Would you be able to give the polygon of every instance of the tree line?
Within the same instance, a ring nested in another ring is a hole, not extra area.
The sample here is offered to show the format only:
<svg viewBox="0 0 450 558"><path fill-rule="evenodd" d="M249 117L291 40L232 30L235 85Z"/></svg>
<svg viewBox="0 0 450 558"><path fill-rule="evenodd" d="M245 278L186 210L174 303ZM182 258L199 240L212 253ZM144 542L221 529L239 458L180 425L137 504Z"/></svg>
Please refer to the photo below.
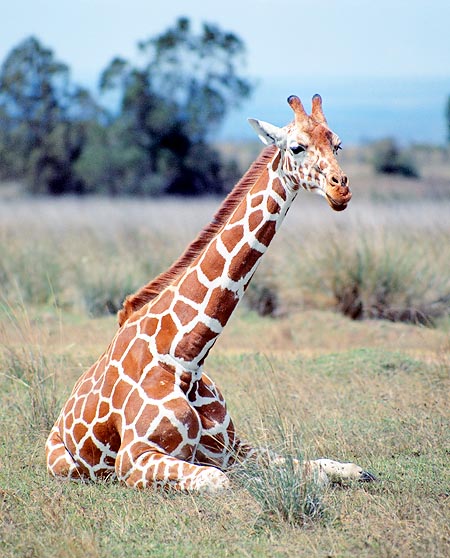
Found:
<svg viewBox="0 0 450 558"><path fill-rule="evenodd" d="M245 46L239 37L212 24L203 24L197 33L188 18L179 18L170 29L137 44L141 62L139 66L119 57L113 59L99 76L99 93L94 95L87 89L72 82L69 67L55 57L55 53L34 37L27 38L10 51L0 69L0 179L23 179L29 193L59 195L63 194L150 195L172 194L191 195L223 192L236 177L236 168L231 164L226 165L207 141L223 120L228 110L250 95L253 85L242 74Z"/></svg>

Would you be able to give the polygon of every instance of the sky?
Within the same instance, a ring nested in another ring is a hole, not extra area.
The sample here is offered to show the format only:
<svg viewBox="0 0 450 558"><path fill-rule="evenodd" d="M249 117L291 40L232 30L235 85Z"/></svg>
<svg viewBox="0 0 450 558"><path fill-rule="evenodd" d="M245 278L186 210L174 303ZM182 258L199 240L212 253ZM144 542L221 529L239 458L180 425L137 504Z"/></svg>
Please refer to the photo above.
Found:
<svg viewBox="0 0 450 558"><path fill-rule="evenodd" d="M34 35L62 61L69 65L73 81L93 88L100 73L116 55L137 61L136 43L164 31L180 16L188 16L195 25L205 21L218 24L222 29L236 33L244 42L247 50L245 71L257 84L253 97L225 125L229 135L240 128L237 122L243 119L243 113L282 125L291 118L286 102L286 97L294 92L308 103L310 95L320 92L335 124L347 128L353 141L391 133L416 141L443 140L445 101L450 92L450 0L306 0L228 0L224 2L173 0L164 2L156 0L15 0L4 3L1 9L0 62L24 38Z"/></svg>

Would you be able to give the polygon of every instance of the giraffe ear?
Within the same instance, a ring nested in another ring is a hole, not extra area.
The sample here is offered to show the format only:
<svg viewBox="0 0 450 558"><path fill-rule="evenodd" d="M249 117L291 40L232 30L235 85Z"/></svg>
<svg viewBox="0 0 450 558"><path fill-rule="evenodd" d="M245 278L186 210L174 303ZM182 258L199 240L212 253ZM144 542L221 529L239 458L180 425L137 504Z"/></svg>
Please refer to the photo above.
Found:
<svg viewBox="0 0 450 558"><path fill-rule="evenodd" d="M266 145L270 145L274 144L280 148L286 148L286 133L283 129L266 122L251 118L247 120L256 132L261 141Z"/></svg>

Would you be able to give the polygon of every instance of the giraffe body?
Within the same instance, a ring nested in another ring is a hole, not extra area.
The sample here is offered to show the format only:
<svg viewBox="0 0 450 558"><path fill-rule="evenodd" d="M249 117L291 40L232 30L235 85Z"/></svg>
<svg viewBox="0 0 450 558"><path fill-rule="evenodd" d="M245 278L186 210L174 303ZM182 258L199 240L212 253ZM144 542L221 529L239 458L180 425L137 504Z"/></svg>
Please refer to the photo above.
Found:
<svg viewBox="0 0 450 558"><path fill-rule="evenodd" d="M334 210L344 210L351 196L347 182L334 157L340 143L339 138L329 130L322 112L320 97L314 96L312 116L307 116L297 96L287 99L295 114L295 121L282 129L254 119L250 122L267 147L227 199L214 220L193 243L175 265L126 301L119 317L120 327L106 352L77 382L49 436L46 447L48 468L53 475L78 479L95 479L113 476L133 487L162 486L185 490L220 490L230 485L225 472L237 459L252 456L256 451L239 441L222 393L202 369L204 361L242 296L259 263L300 188L317 191L326 197ZM353 464L342 464L328 459L307 462L306 468L315 470L321 481L351 478L373 481L370 474Z"/></svg>

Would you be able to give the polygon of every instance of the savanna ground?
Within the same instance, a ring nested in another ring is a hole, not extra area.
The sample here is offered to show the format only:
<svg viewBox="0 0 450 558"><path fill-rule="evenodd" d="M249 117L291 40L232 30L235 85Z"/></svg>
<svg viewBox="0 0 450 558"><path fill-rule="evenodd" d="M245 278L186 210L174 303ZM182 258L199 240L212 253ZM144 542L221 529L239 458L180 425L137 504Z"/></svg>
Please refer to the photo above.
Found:
<svg viewBox="0 0 450 558"><path fill-rule="evenodd" d="M175 201L3 199L0 203L0 275L2 302L0 317L0 557L237 556L368 556L448 556L450 552L449 518L449 418L448 407L450 351L448 307L450 247L449 175L445 169L436 175L436 165L423 165L422 181L375 177L355 159L346 161L355 196L346 212L334 215L324 201L304 193L299 197L259 269L249 297L257 298L264 289L277 293L275 317L261 317L243 302L209 357L206 368L223 390L240 435L254 443L297 452L299 447L306 457L327 457L357 462L378 476L379 483L332 488L313 495L314 506L291 512L273 496L265 502L248 491L244 477L233 478L233 490L217 497L129 490L115 483L79 484L60 481L47 477L43 448L48 431L78 376L103 352L117 327L115 317L105 310L115 311L125 293L131 292L170 263L213 213L218 201ZM366 307L430 308L430 326L376 320L353 321L336 311L336 292L353 280ZM259 485L268 486L273 479L263 478Z"/></svg>

